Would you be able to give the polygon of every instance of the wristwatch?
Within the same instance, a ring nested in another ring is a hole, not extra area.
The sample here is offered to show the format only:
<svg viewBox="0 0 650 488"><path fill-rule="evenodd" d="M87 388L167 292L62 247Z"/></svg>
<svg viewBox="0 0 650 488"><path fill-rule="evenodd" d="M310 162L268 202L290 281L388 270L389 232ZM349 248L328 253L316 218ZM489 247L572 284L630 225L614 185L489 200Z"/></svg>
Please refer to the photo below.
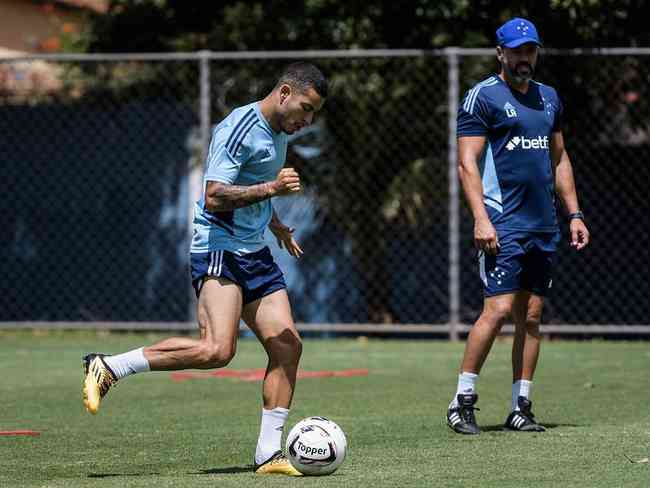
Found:
<svg viewBox="0 0 650 488"><path fill-rule="evenodd" d="M584 215L582 211L578 211L568 215L568 220L570 221L574 219L579 219L583 221L584 221Z"/></svg>

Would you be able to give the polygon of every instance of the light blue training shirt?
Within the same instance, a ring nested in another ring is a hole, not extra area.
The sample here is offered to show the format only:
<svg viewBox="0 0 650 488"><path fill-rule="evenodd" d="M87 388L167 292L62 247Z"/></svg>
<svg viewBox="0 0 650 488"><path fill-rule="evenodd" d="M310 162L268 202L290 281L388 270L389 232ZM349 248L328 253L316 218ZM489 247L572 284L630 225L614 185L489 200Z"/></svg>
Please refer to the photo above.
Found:
<svg viewBox="0 0 650 488"><path fill-rule="evenodd" d="M193 235L190 252L199 253L225 250L241 255L258 251L265 246L264 232L272 217L272 207L270 199L229 211L211 213L205 209L205 192L208 181L217 181L227 185L248 186L275 180L285 161L287 149L287 135L283 132L275 133L260 111L258 101L235 109L220 123L214 128L207 158L203 182L203 191L201 199L194 206Z"/></svg>

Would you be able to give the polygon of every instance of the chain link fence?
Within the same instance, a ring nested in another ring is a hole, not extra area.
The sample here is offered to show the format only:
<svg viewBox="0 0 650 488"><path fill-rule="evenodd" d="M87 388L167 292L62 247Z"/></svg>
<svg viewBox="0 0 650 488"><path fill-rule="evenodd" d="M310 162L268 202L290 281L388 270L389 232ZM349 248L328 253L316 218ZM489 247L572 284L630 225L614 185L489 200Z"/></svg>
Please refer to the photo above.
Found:
<svg viewBox="0 0 650 488"><path fill-rule="evenodd" d="M93 56L67 55L0 61L1 154L0 205L0 321L192 322L194 302L189 283L188 254L192 204L200 192L203 161L211 126L237 106L261 98L271 89L280 70L293 59L308 58L318 64L331 80L330 97L313 126L292 137L287 162L299 170L305 182L304 194L273 201L281 218L296 228L306 255L297 262L268 241L288 281L296 321L307 323L438 324L471 324L481 310L482 294L472 242L472 220L460 192L455 169L455 107L464 92L496 69L492 51L450 49L436 52L398 51L283 53L200 53L167 55ZM565 138L574 166L580 200L593 236L592 246L578 256L562 245L552 295L548 302L544 322L559 324L647 324L648 311L646 270L649 261L646 188L650 180L647 160L650 150L649 56L643 52L627 51L621 54L549 52L542 57L537 78L557 88L565 104Z"/></svg>

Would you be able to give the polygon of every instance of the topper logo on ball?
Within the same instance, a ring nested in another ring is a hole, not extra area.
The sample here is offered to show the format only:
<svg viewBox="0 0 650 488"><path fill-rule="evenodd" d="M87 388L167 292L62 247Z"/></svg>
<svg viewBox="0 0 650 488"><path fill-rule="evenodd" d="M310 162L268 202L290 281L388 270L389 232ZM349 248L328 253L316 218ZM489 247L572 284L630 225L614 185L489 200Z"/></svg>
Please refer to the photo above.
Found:
<svg viewBox="0 0 650 488"><path fill-rule="evenodd" d="M335 449L332 443L328 443L328 448L320 448L307 446L300 441L299 437L296 437L290 445L289 450L290 454L295 457L300 456L300 461L305 464L312 464L317 463L323 465L330 464L336 460L336 454ZM320 456L328 455L328 457L323 459ZM319 456L320 458L309 457L311 456Z"/></svg>

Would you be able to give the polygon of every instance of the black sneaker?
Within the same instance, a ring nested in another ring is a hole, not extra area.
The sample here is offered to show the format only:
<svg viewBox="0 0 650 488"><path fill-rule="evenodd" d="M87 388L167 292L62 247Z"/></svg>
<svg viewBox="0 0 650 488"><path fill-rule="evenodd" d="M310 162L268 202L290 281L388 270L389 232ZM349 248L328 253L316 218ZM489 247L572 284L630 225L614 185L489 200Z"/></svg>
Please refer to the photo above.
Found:
<svg viewBox="0 0 650 488"><path fill-rule="evenodd" d="M457 433L469 435L476 435L480 433L480 429L477 427L474 410L480 410L474 406L478 399L478 394L458 394L457 397L458 406L448 409L447 414L447 423L449 427Z"/></svg>
<svg viewBox="0 0 650 488"><path fill-rule="evenodd" d="M515 431L532 432L544 432L546 429L536 421L534 415L531 410L532 402L525 397L519 395L518 400L519 410L511 412L507 418L504 427L506 429Z"/></svg>

